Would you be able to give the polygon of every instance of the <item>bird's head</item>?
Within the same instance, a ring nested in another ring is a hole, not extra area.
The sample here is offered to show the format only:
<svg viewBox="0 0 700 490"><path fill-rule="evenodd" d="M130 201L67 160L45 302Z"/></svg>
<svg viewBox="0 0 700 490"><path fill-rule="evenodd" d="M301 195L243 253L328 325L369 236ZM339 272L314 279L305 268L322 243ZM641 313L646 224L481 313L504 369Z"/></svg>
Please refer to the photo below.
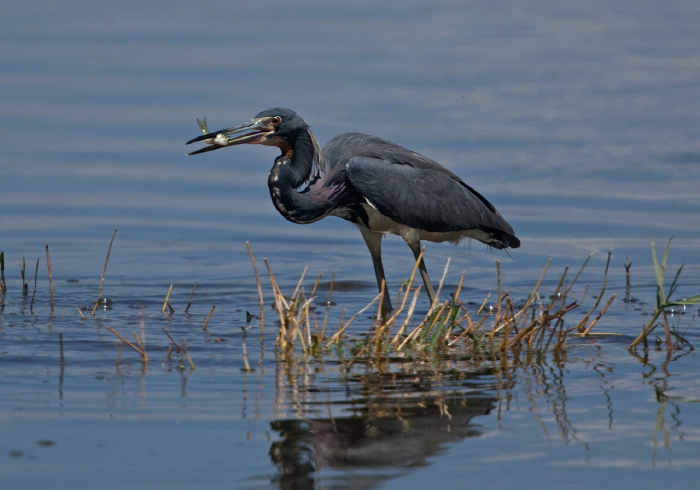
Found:
<svg viewBox="0 0 700 490"><path fill-rule="evenodd" d="M242 144L259 144L279 147L284 154L291 149L300 133L308 130L308 126L299 115L290 109L280 108L273 108L261 112L251 120L233 127L209 133L205 122L198 121L204 134L187 142L188 145L201 140L211 145L187 154L193 155L226 147Z"/></svg>

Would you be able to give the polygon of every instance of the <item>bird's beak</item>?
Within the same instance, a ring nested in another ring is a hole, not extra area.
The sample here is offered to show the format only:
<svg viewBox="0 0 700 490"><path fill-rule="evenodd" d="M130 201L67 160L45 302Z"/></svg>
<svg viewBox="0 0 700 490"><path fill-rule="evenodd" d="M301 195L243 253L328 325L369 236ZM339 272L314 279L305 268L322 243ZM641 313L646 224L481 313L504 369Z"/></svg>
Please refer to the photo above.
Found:
<svg viewBox="0 0 700 490"><path fill-rule="evenodd" d="M255 118L237 126L213 132L208 132L206 119L197 121L204 135L189 140L186 144L202 141L211 145L187 154L188 155L194 155L230 146L247 143L252 144L260 143L274 128L271 122L271 118L266 117L262 118Z"/></svg>

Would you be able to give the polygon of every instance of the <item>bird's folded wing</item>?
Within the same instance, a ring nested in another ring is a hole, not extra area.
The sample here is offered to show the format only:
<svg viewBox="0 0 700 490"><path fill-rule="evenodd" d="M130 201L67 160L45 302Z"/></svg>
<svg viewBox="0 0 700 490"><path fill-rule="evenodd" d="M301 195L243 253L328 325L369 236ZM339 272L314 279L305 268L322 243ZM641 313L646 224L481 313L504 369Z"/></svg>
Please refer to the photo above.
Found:
<svg viewBox="0 0 700 490"><path fill-rule="evenodd" d="M504 229L512 231L507 223L497 212L493 212L468 186L448 173L430 169L415 168L406 164L390 163L380 159L364 157L353 157L346 165L346 174L349 181L366 200L380 213L401 224L431 232L448 232L473 229Z"/></svg>

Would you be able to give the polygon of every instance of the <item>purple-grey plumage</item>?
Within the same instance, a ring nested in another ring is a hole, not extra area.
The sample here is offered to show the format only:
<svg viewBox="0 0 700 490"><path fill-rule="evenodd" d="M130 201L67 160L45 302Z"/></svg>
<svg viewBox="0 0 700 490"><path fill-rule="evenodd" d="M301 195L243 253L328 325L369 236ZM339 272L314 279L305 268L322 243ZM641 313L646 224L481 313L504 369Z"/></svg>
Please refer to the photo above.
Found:
<svg viewBox="0 0 700 490"><path fill-rule="evenodd" d="M296 223L311 223L332 214L355 223L360 230L371 254L379 287L384 287L385 278L381 257L381 238L387 232L404 238L418 260L420 253L420 240L457 242L471 237L497 249L516 248L521 245L512 228L491 203L457 176L429 158L377 137L358 133L341 134L331 139L322 151L308 125L290 109L274 108L262 112L250 121L234 127L200 136L188 142L203 141L211 144L206 151L244 143L259 144L280 147L281 155L276 158L268 180L271 197L276 208L285 218ZM424 263L421 258L419 268L431 302L436 300ZM385 314L392 310L388 295L384 295L382 310Z"/></svg>

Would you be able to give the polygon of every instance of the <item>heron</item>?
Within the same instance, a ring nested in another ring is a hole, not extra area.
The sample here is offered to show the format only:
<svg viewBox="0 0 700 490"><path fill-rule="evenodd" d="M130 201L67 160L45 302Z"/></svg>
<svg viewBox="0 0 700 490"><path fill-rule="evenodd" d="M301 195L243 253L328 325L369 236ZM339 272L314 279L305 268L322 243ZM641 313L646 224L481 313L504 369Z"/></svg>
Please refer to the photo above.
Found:
<svg viewBox="0 0 700 490"><path fill-rule="evenodd" d="M276 147L282 152L275 159L268 177L268 185L272 201L278 212L289 221L300 224L312 223L329 216L336 216L354 223L359 229L370 253L379 290L383 291L387 284L381 254L381 241L386 233L401 236L413 253L431 304L435 304L436 298L421 252L421 240L457 244L466 239L475 239L494 249L519 248L520 242L511 226L487 199L452 172L425 156L378 137L359 133L346 133L333 137L322 150L310 128L295 111L283 108L273 108L261 112L245 123L210 133L205 122L199 121L203 134L190 140L187 144L201 141L210 145L187 154L193 155L241 144L257 144ZM383 316L393 311L389 294L384 294L380 310Z"/></svg>

